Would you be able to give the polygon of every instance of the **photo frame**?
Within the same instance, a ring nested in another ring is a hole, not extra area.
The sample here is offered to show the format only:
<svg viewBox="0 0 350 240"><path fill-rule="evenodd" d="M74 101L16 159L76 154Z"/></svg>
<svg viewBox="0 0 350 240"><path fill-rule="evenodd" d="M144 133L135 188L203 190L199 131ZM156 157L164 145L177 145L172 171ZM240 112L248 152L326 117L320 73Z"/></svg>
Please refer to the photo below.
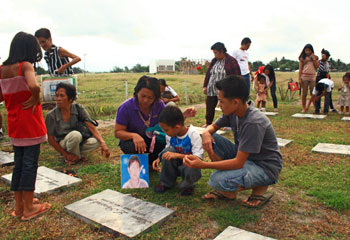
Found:
<svg viewBox="0 0 350 240"><path fill-rule="evenodd" d="M149 173L148 158L148 154L125 154L121 155L121 186L123 189L132 188L148 188L149 186Z"/></svg>

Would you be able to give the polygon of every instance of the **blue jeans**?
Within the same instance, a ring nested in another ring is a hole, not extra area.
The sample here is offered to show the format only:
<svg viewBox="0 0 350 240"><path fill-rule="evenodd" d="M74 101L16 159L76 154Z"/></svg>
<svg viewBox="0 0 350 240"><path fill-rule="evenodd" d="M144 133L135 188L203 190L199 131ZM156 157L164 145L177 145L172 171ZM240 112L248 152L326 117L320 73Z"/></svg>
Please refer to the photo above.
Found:
<svg viewBox="0 0 350 240"><path fill-rule="evenodd" d="M19 147L13 146L14 152L14 165L11 183L11 191L34 191L35 189L36 175L37 177L38 160L40 152L40 144L31 146Z"/></svg>
<svg viewBox="0 0 350 240"><path fill-rule="evenodd" d="M323 109L324 114L327 114L329 110L330 103L331 97L331 92L327 92L327 94L325 96L324 107L324 111ZM319 101L315 101L315 113L320 113L321 103L321 99L320 97ZM317 95L317 96L321 95L321 93Z"/></svg>
<svg viewBox="0 0 350 240"><path fill-rule="evenodd" d="M248 158L243 167L239 169L229 170L218 170L211 174L208 184L213 188L217 190L231 192L239 190L239 186L243 187L247 189L254 187L261 186L266 186L270 185L274 183L268 176L262 168L257 165L252 161ZM224 137L217 134L212 134L216 144L214 151L219 157L225 160L234 158L237 153L237 148L234 143Z"/></svg>
<svg viewBox="0 0 350 240"><path fill-rule="evenodd" d="M242 75L242 76L246 83L248 87L248 92L250 96L250 77L249 72L248 74Z"/></svg>
<svg viewBox="0 0 350 240"><path fill-rule="evenodd" d="M273 102L273 104L274 108L278 108L278 105L276 93L276 83L274 82L270 88L271 95Z"/></svg>

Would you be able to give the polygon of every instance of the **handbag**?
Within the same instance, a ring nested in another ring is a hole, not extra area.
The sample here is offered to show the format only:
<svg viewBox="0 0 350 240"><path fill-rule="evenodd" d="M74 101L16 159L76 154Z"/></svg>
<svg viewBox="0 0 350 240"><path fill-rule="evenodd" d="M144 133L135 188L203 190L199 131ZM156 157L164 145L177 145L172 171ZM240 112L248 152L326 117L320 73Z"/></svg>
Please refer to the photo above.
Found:
<svg viewBox="0 0 350 240"><path fill-rule="evenodd" d="M78 120L76 126L76 130L80 132L84 140L88 139L88 138L92 137L92 134L89 129L85 123L85 121L89 121L91 123L95 126L97 127L98 126L98 122L96 120L88 119L84 119L86 120L81 119L81 110L79 110L80 108L78 104L76 104L76 108L78 113Z"/></svg>

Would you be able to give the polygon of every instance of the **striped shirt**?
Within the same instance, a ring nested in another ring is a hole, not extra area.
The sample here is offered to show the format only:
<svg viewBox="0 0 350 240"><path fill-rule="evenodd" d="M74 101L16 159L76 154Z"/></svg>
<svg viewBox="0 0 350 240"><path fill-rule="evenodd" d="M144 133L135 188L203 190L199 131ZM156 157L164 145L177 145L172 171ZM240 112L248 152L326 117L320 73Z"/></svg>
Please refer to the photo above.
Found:
<svg viewBox="0 0 350 240"><path fill-rule="evenodd" d="M73 73L72 67L71 66L67 68L63 74L57 72L58 69L63 65L67 64L69 61L68 57L63 57L62 59L59 55L59 53L60 47L57 47L54 45L53 44L49 52L45 52L45 54L44 58L47 63L48 67L49 73L51 76L68 75L72 75Z"/></svg>
<svg viewBox="0 0 350 240"><path fill-rule="evenodd" d="M210 71L210 75L209 82L207 86L207 96L217 96L217 90L215 86L215 83L221 80L226 77L225 64L225 59L221 60L218 60L214 65Z"/></svg>
<svg viewBox="0 0 350 240"><path fill-rule="evenodd" d="M329 61L323 62L321 59L319 62L318 74L319 76L321 72L326 72L327 74L330 70L330 63Z"/></svg>

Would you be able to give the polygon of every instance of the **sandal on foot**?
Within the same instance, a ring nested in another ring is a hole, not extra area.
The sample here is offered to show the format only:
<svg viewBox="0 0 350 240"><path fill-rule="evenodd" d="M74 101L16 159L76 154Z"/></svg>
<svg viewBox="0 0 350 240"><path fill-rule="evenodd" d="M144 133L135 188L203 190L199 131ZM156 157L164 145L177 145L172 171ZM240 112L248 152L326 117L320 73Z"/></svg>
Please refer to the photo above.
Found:
<svg viewBox="0 0 350 240"><path fill-rule="evenodd" d="M202 199L207 200L216 200L214 199L223 200L227 200L234 201L237 199L235 198L230 198L225 196L220 192L216 190L212 191L202 196ZM214 196L215 197L206 197L207 194L210 194Z"/></svg>
<svg viewBox="0 0 350 240"><path fill-rule="evenodd" d="M246 202L242 202L242 206L249 208L254 208L259 209L263 207L272 197L275 194L271 193L268 193L270 194L258 195L251 195ZM252 201L261 201L255 206L251 205L247 203Z"/></svg>
<svg viewBox="0 0 350 240"><path fill-rule="evenodd" d="M11 212L11 216L16 217L22 217L23 216L23 212L22 214L16 214L16 210L15 210ZM39 199L37 198L33 198L33 204L38 204L39 203Z"/></svg>
<svg viewBox="0 0 350 240"><path fill-rule="evenodd" d="M43 213L44 213L50 209L51 205L52 204L46 203L41 203L40 205L40 209L38 211L31 214L27 216L24 216L24 215L21 217L21 221L27 221L40 215Z"/></svg>

